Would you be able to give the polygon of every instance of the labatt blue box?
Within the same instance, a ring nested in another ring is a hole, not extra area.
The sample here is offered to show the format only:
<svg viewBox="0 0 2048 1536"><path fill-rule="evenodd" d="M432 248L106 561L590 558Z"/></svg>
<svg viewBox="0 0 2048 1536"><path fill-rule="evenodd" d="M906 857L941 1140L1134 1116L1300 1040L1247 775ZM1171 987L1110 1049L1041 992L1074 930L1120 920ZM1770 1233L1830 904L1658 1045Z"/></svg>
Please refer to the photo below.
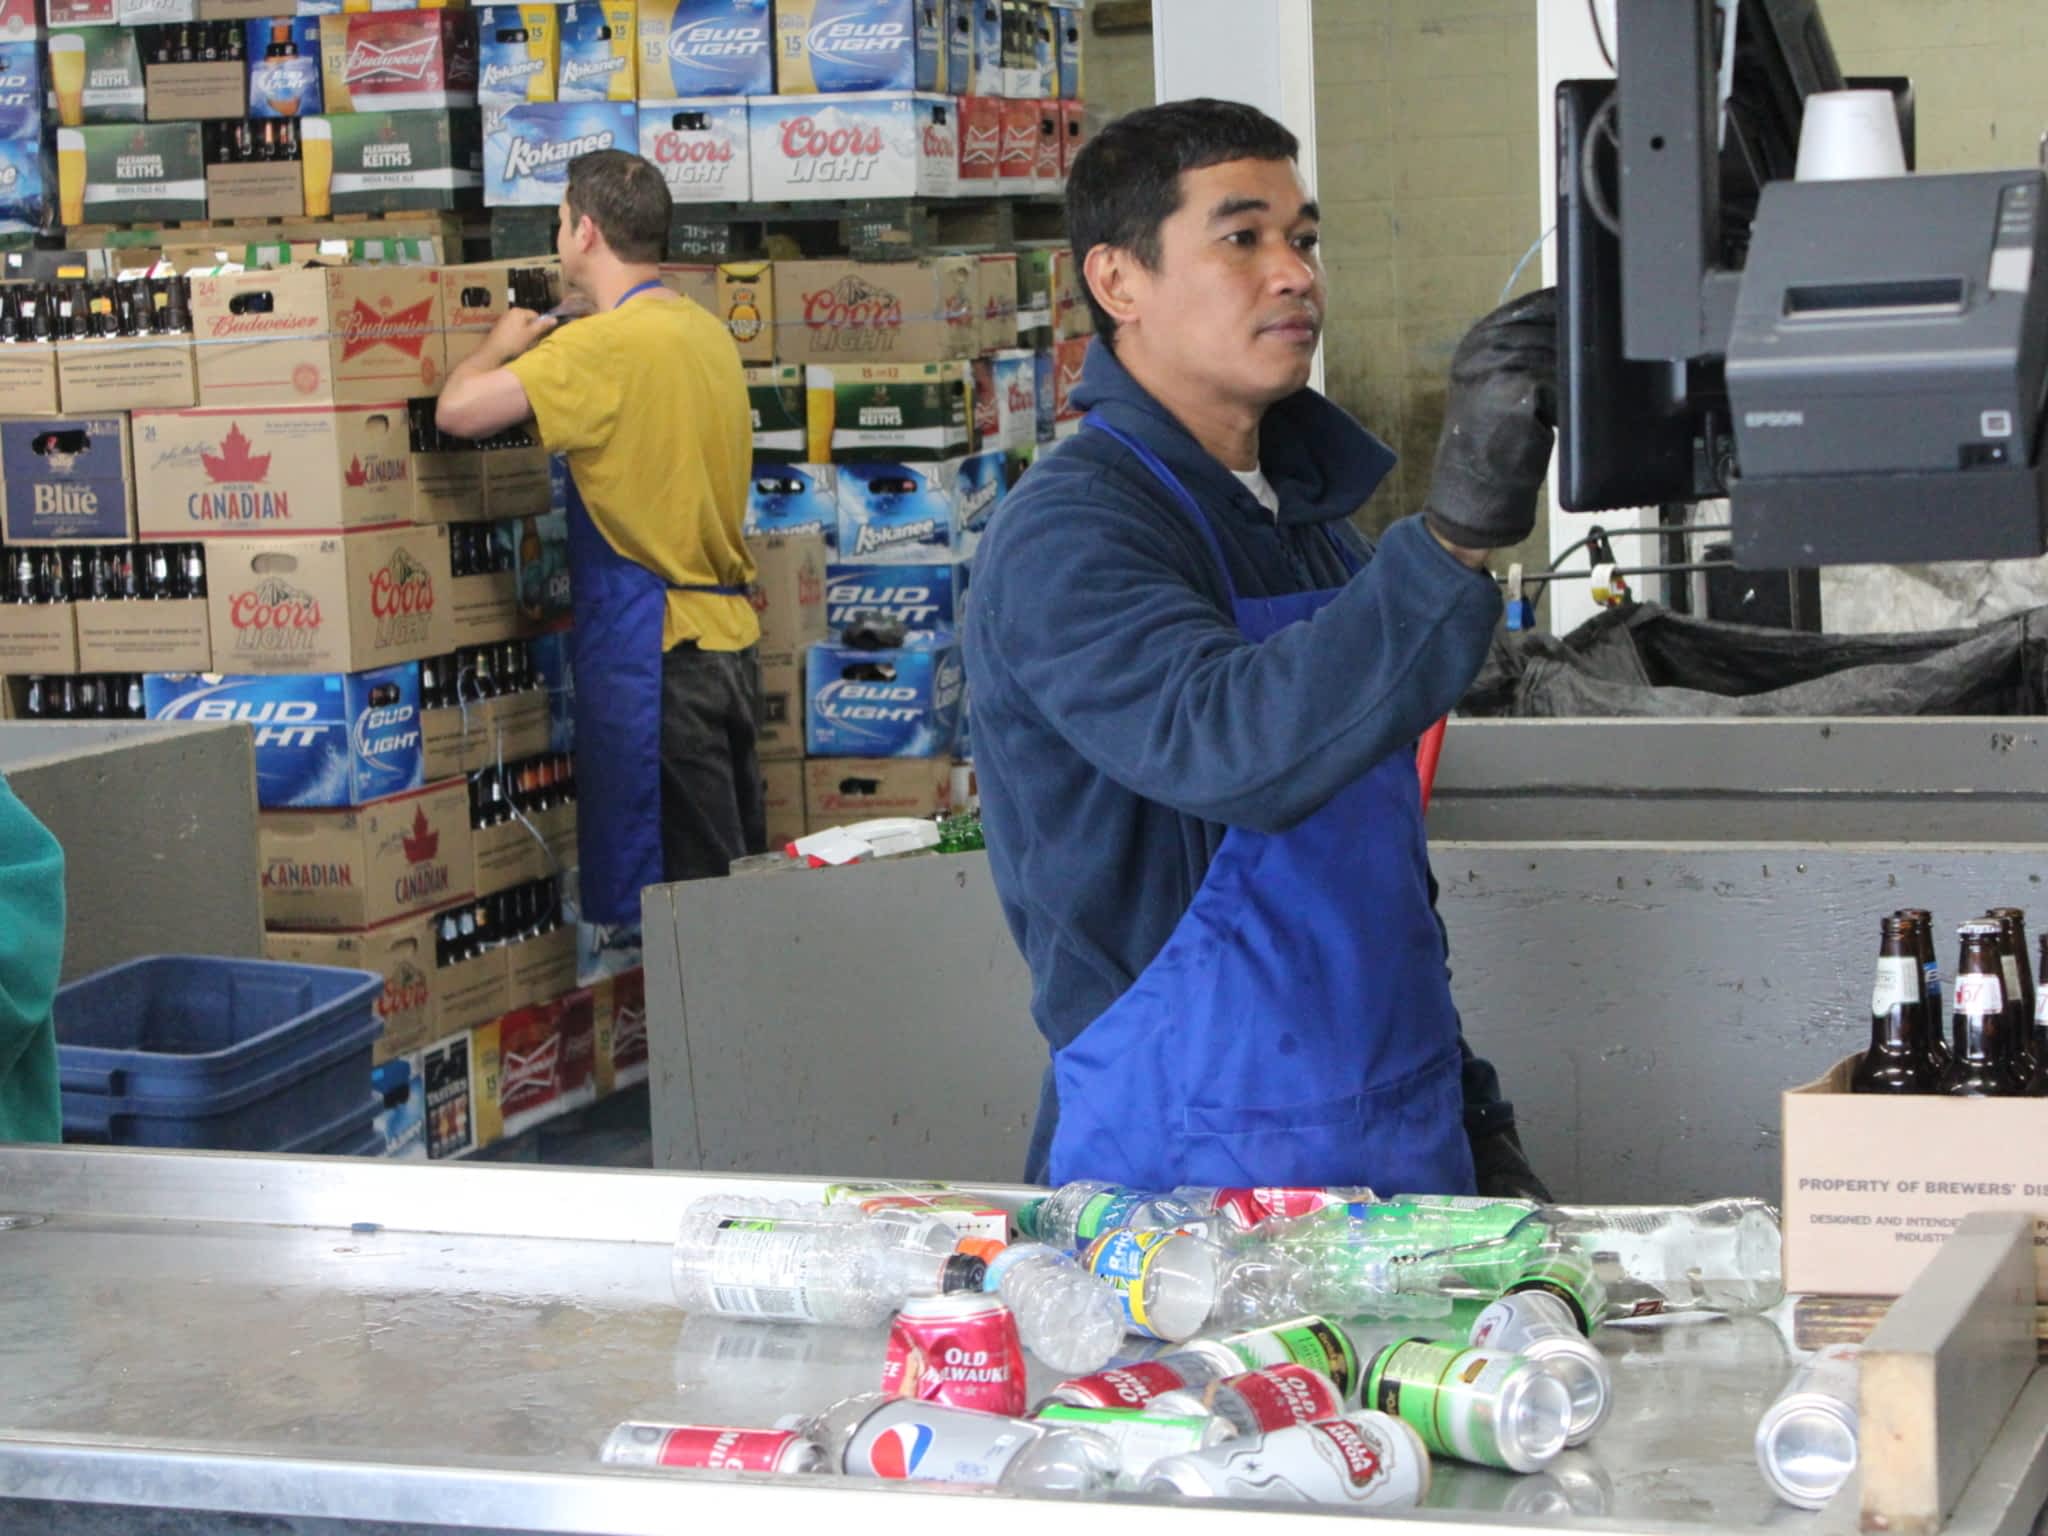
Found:
<svg viewBox="0 0 2048 1536"><path fill-rule="evenodd" d="M777 93L786 96L878 91L905 92L939 90L945 46L944 0L777 0L775 11Z"/></svg>
<svg viewBox="0 0 2048 1536"><path fill-rule="evenodd" d="M806 657L807 749L810 756L900 758L949 756L957 738L965 675L955 633L941 630L911 634L902 647L889 650L859 650L828 642L811 646Z"/></svg>
<svg viewBox="0 0 2048 1536"><path fill-rule="evenodd" d="M417 664L405 664L349 674L266 676L195 674L148 674L143 682L147 717L157 720L243 722L253 730L259 805L266 809L319 809L355 806L420 787L423 778Z"/></svg>
<svg viewBox="0 0 2048 1536"><path fill-rule="evenodd" d="M837 494L839 479L837 465L761 463L754 465L743 532L747 535L783 534L802 531L821 532L828 549L837 547L841 517Z"/></svg>
<svg viewBox="0 0 2048 1536"><path fill-rule="evenodd" d="M858 565L832 564L827 567L826 605L828 633L837 636L860 614L882 614L900 620L909 631L943 630L957 631L968 568L960 565Z"/></svg>
<svg viewBox="0 0 2048 1536"><path fill-rule="evenodd" d="M702 96L751 96L775 93L769 0L638 0L639 96L646 101L678 100Z"/></svg>
<svg viewBox="0 0 2048 1536"><path fill-rule="evenodd" d="M113 415L7 419L0 422L0 483L4 483L4 530L8 543L67 540L117 542L134 538L135 508L127 416Z"/></svg>
<svg viewBox="0 0 2048 1536"><path fill-rule="evenodd" d="M585 101L529 103L487 110L484 114L484 203L489 206L557 206L564 195L569 163L584 154L613 148L636 154L638 146L636 107L631 103Z"/></svg>

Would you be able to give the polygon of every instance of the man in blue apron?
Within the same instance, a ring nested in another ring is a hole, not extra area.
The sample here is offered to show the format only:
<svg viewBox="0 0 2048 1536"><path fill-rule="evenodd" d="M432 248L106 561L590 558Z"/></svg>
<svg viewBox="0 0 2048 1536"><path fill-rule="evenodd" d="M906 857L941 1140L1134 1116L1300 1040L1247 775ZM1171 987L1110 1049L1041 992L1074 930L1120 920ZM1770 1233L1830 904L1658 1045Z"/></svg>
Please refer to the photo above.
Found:
<svg viewBox="0 0 2048 1536"><path fill-rule="evenodd" d="M449 375L436 411L442 430L482 438L531 416L547 449L566 454L571 481L568 529L573 606L581 913L592 924L638 927L643 886L724 874L733 860L766 847L762 792L755 745L759 710L758 621L747 594L756 574L741 534L751 456L751 416L738 352L722 322L659 282L672 199L655 166L634 154L602 150L571 162L556 241L570 305L586 313L571 324L515 308Z"/></svg>
<svg viewBox="0 0 2048 1536"><path fill-rule="evenodd" d="M1297 142L1280 124L1241 104L1188 100L1113 122L1083 149L1069 180L1067 217L1097 330L1076 396L1086 425L1030 469L998 515L978 557L965 634L984 822L996 885L1034 981L1033 1016L1053 1048L1027 1173L1034 1182L1104 1179L1137 1187L1366 1184L1378 1190L1548 1195L1527 1163L1492 1070L1464 1046L1426 852L1414 755L1417 736L1456 704L1484 659L1503 605L1483 558L1529 536L1552 441L1556 325L1547 293L1482 320L1459 350L1428 507L1369 547L1347 523L1395 463L1390 449L1306 385L1325 310L1315 210L1294 163Z"/></svg>

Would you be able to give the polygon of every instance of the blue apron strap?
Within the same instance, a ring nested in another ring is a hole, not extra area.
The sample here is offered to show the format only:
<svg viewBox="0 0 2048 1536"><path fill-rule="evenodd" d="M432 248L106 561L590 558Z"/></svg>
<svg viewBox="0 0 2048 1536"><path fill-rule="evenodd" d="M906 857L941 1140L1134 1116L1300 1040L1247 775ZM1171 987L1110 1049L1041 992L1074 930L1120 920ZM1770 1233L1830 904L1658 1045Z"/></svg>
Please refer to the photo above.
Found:
<svg viewBox="0 0 2048 1536"><path fill-rule="evenodd" d="M749 589L742 586L715 584L697 584L667 583L668 589L672 591L705 593L724 596L745 597L749 596Z"/></svg>
<svg viewBox="0 0 2048 1536"><path fill-rule="evenodd" d="M658 278L644 281L632 287L617 300L612 308L616 309L626 302L641 293L664 287L665 286Z"/></svg>
<svg viewBox="0 0 2048 1536"><path fill-rule="evenodd" d="M1084 419L1084 426L1104 433L1130 450L1144 465L1157 481L1169 491L1192 519L1207 541L1216 562L1230 605L1234 609L1238 601L1238 596L1222 546L1208 517L1182 483L1148 446L1110 425L1092 411Z"/></svg>

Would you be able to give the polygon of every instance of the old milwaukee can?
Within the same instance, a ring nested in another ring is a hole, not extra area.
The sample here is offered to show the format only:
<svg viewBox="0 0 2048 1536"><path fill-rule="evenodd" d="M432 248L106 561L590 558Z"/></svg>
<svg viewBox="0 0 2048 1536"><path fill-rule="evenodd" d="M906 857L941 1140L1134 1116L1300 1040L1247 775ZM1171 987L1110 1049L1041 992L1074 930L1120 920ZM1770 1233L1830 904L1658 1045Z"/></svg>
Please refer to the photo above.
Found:
<svg viewBox="0 0 2048 1536"><path fill-rule="evenodd" d="M885 1395L1015 1417L1023 1415L1027 1407L1025 1362L1014 1314L998 1298L982 1294L956 1293L908 1299L892 1324L880 1389Z"/></svg>
<svg viewBox="0 0 2048 1536"><path fill-rule="evenodd" d="M600 1451L603 1462L621 1466L776 1473L801 1473L817 1469L825 1457L822 1448L814 1441L791 1431L665 1424L629 1421L616 1426Z"/></svg>
<svg viewBox="0 0 2048 1536"><path fill-rule="evenodd" d="M1154 1464L1143 1480L1142 1491L1201 1498L1220 1497L1384 1510L1414 1509L1427 1494L1431 1476L1430 1457L1418 1433L1408 1424L1383 1412L1357 1411L1340 1418L1278 1430L1264 1436L1231 1440L1202 1451L1165 1458Z"/></svg>
<svg viewBox="0 0 2048 1536"><path fill-rule="evenodd" d="M1155 1411L1179 1414L1212 1413L1229 1424L1241 1435L1254 1435L1339 1416L1345 1409L1344 1395L1328 1375L1303 1365L1288 1363L1245 1372L1201 1387L1167 1393L1150 1405Z"/></svg>
<svg viewBox="0 0 2048 1536"><path fill-rule="evenodd" d="M1096 1408L1143 1408L1170 1392L1202 1386L1221 1377L1225 1372L1207 1357L1178 1350L1170 1356L1115 1367L1060 1383L1049 1396L1049 1401Z"/></svg>

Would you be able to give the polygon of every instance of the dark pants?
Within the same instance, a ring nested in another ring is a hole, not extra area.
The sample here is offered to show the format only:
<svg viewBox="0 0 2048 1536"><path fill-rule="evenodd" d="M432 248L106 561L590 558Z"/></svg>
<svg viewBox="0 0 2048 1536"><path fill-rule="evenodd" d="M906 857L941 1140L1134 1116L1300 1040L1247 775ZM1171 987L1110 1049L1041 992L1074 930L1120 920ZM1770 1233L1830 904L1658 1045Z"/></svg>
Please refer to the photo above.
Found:
<svg viewBox="0 0 2048 1536"><path fill-rule="evenodd" d="M663 701L661 727L662 822L664 878L673 881L726 875L733 860L766 850L766 831L757 745L761 689L757 651L712 652L686 642L663 656Z"/></svg>

